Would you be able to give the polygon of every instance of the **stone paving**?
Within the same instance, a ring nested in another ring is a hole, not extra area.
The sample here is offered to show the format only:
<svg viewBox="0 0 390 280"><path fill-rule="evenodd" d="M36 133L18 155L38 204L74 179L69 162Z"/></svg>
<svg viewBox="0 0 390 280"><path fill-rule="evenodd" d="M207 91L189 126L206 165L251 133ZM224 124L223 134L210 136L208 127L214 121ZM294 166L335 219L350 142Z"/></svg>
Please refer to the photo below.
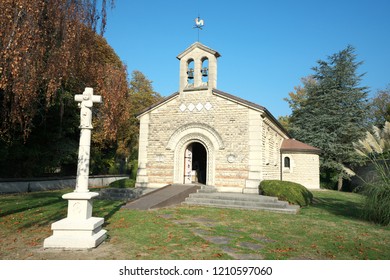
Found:
<svg viewBox="0 0 390 280"><path fill-rule="evenodd" d="M276 242L272 240L260 235L252 235L251 238L259 242L251 242L245 241L234 244L234 240L242 234L239 231L232 229L227 236L222 236L216 235L210 230L205 230L200 227L214 228L219 222L211 219L201 218L197 218L189 220L175 220L173 215L168 214L166 215L161 215L161 217L169 220L175 223L180 224L195 224L193 228L189 228L194 234L213 244L218 245L223 252L231 256L232 258L242 260L258 260L265 259L261 253L265 243Z"/></svg>

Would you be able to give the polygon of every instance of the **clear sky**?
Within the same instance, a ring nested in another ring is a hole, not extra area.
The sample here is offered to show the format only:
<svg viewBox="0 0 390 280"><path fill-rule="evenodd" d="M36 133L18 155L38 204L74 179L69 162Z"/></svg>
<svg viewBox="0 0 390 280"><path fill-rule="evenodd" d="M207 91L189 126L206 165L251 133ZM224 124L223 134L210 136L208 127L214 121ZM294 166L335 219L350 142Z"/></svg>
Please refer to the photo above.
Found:
<svg viewBox="0 0 390 280"><path fill-rule="evenodd" d="M364 61L358 73L366 73L360 85L369 87L371 96L379 89L384 89L390 82L390 0L240 0L195 0L191 1L175 0L116 0L115 8L108 13L108 22L105 38L126 65L130 74L134 70L138 70L145 74L153 83L154 90L163 96L167 96L177 91L179 86L179 62L175 57L198 39L197 30L193 28L195 19L198 15L206 22L200 34L200 42L222 54L218 61L218 89L266 107L276 117L292 113L284 99L296 86L301 84L300 79L314 73L311 69L319 59L326 60L328 56L345 48L349 44L356 48L357 61Z"/></svg>

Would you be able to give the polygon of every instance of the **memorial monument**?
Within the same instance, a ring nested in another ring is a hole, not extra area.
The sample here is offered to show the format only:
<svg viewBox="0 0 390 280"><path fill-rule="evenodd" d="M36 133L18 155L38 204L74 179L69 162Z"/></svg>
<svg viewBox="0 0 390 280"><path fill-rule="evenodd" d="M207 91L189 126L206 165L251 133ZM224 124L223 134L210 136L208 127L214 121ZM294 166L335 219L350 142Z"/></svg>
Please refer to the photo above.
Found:
<svg viewBox="0 0 390 280"><path fill-rule="evenodd" d="M104 218L92 217L92 210L93 206L92 199L100 194L89 191L88 186L90 153L91 133L93 128L92 123L92 110L93 104L102 102L101 96L93 95L93 89L87 87L83 93L75 96L75 101L79 102L80 111L80 136L78 160L76 186L74 192L61 196L68 201L68 208L67 217L52 224L53 235L44 240L44 248L82 249L85 249L97 247L106 237L106 230L102 229Z"/></svg>

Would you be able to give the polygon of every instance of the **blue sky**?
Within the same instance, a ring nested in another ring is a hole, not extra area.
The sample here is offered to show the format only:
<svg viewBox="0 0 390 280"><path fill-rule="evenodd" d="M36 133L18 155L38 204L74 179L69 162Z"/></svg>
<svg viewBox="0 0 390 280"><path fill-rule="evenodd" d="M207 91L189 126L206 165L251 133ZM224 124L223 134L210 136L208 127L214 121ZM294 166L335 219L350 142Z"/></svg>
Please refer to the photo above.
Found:
<svg viewBox="0 0 390 280"><path fill-rule="evenodd" d="M142 71L153 83L154 90L163 96L167 96L177 91L179 86L179 62L175 57L197 40L197 30L193 29L195 18L199 15L205 22L204 29L200 33L200 42L219 52L221 56L218 61L218 89L264 106L276 117L292 113L284 99L296 86L301 84L300 79L314 73L311 69L319 59L326 60L328 56L342 50L349 44L356 48L357 61L364 61L358 73L365 73L361 85L370 87L370 95L375 94L378 89L384 89L390 82L390 1L386 0L290 0L237 0L199 0L190 1L168 0L163 1L153 0L116 0L115 8L108 13L108 25L104 36L128 68L129 74L134 70Z"/></svg>

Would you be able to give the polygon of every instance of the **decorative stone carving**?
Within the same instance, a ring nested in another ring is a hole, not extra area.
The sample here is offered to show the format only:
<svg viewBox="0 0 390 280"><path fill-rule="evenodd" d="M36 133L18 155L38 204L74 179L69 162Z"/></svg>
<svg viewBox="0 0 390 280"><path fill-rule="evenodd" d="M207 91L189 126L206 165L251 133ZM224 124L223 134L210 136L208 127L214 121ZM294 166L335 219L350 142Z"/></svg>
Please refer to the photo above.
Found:
<svg viewBox="0 0 390 280"><path fill-rule="evenodd" d="M201 123L190 123L182 126L177 129L171 136L166 147L167 149L174 150L179 140L185 135L189 133L197 133L201 135L206 135L208 138L213 140L214 145L216 149L224 149L225 147L222 138L219 134L214 128L207 124Z"/></svg>
<svg viewBox="0 0 390 280"><path fill-rule="evenodd" d="M199 112L200 111L203 109L203 105L200 103L199 102L196 106L196 108Z"/></svg>
<svg viewBox="0 0 390 280"><path fill-rule="evenodd" d="M203 106L203 103L199 102L195 107L195 105L191 103L187 106L187 105L183 103L179 106L179 110L182 112L186 111L187 109L192 112L195 108L199 111L203 110L201 109L206 109L207 111L211 110L213 106L212 105L210 102L206 102Z"/></svg>
<svg viewBox="0 0 390 280"><path fill-rule="evenodd" d="M165 160L165 159L164 155L160 154L159 153L156 157L156 162L164 162Z"/></svg>
<svg viewBox="0 0 390 280"><path fill-rule="evenodd" d="M184 112L187 108L188 107L184 104L181 104L179 108L181 112Z"/></svg>
<svg viewBox="0 0 390 280"><path fill-rule="evenodd" d="M204 106L204 107L208 112L212 107L211 103L207 102Z"/></svg>
<svg viewBox="0 0 390 280"><path fill-rule="evenodd" d="M227 157L227 161L230 163L234 163L236 160L236 156L232 154L229 154Z"/></svg>
<svg viewBox="0 0 390 280"><path fill-rule="evenodd" d="M191 103L188 105L188 110L192 112L195 108L195 105Z"/></svg>

